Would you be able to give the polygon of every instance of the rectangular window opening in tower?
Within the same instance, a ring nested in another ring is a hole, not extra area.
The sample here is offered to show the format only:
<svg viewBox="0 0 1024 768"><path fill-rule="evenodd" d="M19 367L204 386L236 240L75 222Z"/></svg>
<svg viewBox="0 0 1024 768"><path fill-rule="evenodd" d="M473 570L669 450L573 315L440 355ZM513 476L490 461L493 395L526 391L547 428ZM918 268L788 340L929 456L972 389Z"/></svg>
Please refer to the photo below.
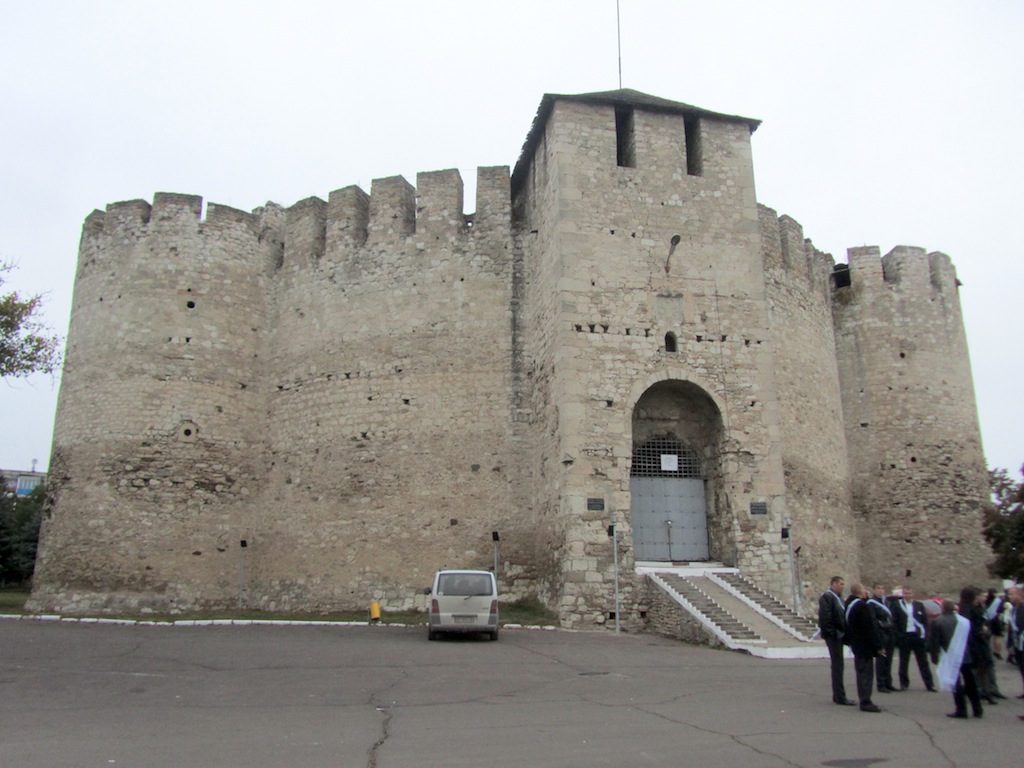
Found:
<svg viewBox="0 0 1024 768"><path fill-rule="evenodd" d="M687 162L687 175L703 176L703 160L702 143L699 118L695 116L686 116L684 120L684 127Z"/></svg>
<svg viewBox="0 0 1024 768"><path fill-rule="evenodd" d="M633 111L632 107L616 107L615 116L617 151L617 166L636 168L636 147L635 143Z"/></svg>

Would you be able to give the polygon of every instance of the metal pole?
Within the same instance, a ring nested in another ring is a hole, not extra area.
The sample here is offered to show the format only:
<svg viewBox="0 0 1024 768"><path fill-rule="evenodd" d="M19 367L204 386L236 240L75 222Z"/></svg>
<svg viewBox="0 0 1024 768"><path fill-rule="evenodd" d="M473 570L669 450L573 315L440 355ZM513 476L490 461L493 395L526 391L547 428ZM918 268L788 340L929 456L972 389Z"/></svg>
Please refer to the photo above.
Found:
<svg viewBox="0 0 1024 768"><path fill-rule="evenodd" d="M793 538L792 521L788 518L784 521L787 532L787 539L789 547L791 561L791 574L793 594L794 609L798 614L800 611L800 606L799 587L797 579L796 562L796 554L794 550Z"/></svg>
<svg viewBox="0 0 1024 768"><path fill-rule="evenodd" d="M622 90L622 66L621 43L621 25L619 7L619 0L617 0L616 3L617 31L618 57L619 90Z"/></svg>
<svg viewBox="0 0 1024 768"><path fill-rule="evenodd" d="M611 516L612 538L613 543L614 583L615 609L615 630L618 635L620 631L620 603L619 580L619 569L617 551L617 540L616 517L614 511Z"/></svg>
<svg viewBox="0 0 1024 768"><path fill-rule="evenodd" d="M499 546L500 536L498 531L492 531L492 538L494 550L494 573L496 580L498 577L499 555Z"/></svg>
<svg viewBox="0 0 1024 768"><path fill-rule="evenodd" d="M802 578L800 562L800 553L801 547L796 547L794 552L797 589L795 601L795 609L798 614L802 612Z"/></svg>
<svg viewBox="0 0 1024 768"><path fill-rule="evenodd" d="M240 540L240 547L239 576L239 583L238 606L240 609L244 607L244 597L246 581L245 570L245 555L247 544L247 540Z"/></svg>

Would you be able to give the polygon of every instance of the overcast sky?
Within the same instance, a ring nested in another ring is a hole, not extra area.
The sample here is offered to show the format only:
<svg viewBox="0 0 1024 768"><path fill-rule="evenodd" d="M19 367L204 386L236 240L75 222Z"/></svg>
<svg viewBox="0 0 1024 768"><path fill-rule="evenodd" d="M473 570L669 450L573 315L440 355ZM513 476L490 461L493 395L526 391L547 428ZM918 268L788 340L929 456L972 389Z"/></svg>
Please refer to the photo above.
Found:
<svg viewBox="0 0 1024 768"><path fill-rule="evenodd" d="M368 192L372 178L459 167L471 209L476 166L514 165L542 94L609 90L619 87L615 0L500 0L389 2L218 0L166 2L6 0L0 20L0 259L19 264L3 289L46 294L45 321L66 335L81 224L92 209L165 191L203 195L205 200L250 210L270 200L285 205L355 183ZM855 2L621 0L623 86L709 109L763 120L752 140L758 200L797 219L817 246L844 262L847 247L913 245L949 253L957 268L988 464L1017 470L1024 461L1022 302L1024 298L1021 192L1024 175L1024 1L862 0ZM0 383L0 468L47 468L59 380L39 376Z"/></svg>

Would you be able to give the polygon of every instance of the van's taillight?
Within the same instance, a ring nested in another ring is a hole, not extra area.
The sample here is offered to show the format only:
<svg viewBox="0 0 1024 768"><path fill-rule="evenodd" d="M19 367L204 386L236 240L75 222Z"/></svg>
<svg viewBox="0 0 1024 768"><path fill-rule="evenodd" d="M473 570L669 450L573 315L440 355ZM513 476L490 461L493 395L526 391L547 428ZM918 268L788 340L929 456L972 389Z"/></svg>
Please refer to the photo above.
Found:
<svg viewBox="0 0 1024 768"><path fill-rule="evenodd" d="M440 611L439 606L437 599L433 599L431 602L431 613L435 615L439 615ZM494 610L492 607L492 611Z"/></svg>
<svg viewBox="0 0 1024 768"><path fill-rule="evenodd" d="M490 614L495 616L498 612L498 600L492 600L490 608Z"/></svg>

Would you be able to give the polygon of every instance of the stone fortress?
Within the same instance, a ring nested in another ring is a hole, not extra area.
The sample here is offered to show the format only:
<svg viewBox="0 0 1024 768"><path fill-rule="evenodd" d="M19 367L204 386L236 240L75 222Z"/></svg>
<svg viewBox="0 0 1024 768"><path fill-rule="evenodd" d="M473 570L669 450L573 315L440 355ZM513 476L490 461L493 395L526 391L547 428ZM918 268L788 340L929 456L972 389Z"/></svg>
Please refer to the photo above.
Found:
<svg viewBox="0 0 1024 768"><path fill-rule="evenodd" d="M279 611L425 607L424 588L439 567L494 567L507 600L537 595L571 628L602 626L615 615L615 542L621 592L618 616L627 628L643 626L648 608L641 565L708 561L730 566L788 604L808 608L833 573L943 593L986 578L981 513L988 489L955 271L947 255L910 247L850 249L846 265L815 249L797 222L756 202L750 139L759 122L625 90L580 95L544 95L516 167L479 168L474 214L464 214L463 183L456 169L374 180L369 195L354 185L283 208L272 203L247 213L176 193L112 204L84 222L50 473L50 508L43 526L30 608L71 613L248 607Z"/></svg>

